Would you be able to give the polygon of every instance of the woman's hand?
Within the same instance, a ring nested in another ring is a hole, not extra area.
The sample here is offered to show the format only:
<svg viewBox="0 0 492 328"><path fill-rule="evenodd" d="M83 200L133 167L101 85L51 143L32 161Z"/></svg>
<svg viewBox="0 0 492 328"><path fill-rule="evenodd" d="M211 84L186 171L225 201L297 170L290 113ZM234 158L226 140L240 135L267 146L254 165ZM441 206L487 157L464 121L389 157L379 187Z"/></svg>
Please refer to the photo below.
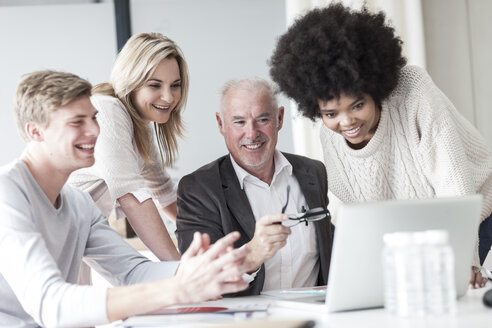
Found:
<svg viewBox="0 0 492 328"><path fill-rule="evenodd" d="M487 278L482 276L480 269L476 267L472 267L472 269L469 282L469 287L473 289L483 288L486 284L487 282Z"/></svg>
<svg viewBox="0 0 492 328"><path fill-rule="evenodd" d="M142 241L156 256L160 261L175 261L180 259L180 255L169 234L153 200L149 198L141 203L133 194L129 193L119 198L118 200L123 210L127 217L128 221L138 236ZM175 207L175 202L169 206L174 205Z"/></svg>

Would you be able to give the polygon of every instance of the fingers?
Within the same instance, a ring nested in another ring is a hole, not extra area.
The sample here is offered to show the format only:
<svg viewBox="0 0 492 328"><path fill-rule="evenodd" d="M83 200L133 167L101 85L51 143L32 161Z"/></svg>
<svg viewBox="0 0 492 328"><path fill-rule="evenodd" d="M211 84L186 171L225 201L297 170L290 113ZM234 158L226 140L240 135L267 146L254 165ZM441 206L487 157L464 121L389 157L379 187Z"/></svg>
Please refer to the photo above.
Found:
<svg viewBox="0 0 492 328"><path fill-rule="evenodd" d="M193 238L192 242L189 247L186 251L182 256L181 261L186 260L197 255L198 255L202 245L202 237L200 233L199 232L195 232L193 236Z"/></svg>
<svg viewBox="0 0 492 328"><path fill-rule="evenodd" d="M475 274L475 287L476 289L485 287L487 280L485 277L484 278L480 272Z"/></svg>
<svg viewBox="0 0 492 328"><path fill-rule="evenodd" d="M286 244L286 240L281 240L283 241L274 242L265 244L261 250L264 255L265 255L267 259L275 255L277 251L284 247Z"/></svg>
<svg viewBox="0 0 492 328"><path fill-rule="evenodd" d="M286 241L291 232L290 228L281 224L275 224L288 219L286 215L282 214L276 214L274 215L267 215L259 219L256 224L254 237L249 244L252 248L253 252L250 258L253 267L257 267L266 260L274 256L276 252L286 244Z"/></svg>
<svg viewBox="0 0 492 328"><path fill-rule="evenodd" d="M469 288L470 288L474 289L475 287L474 288L475 284L475 272L472 271L470 275L469 284Z"/></svg>
<svg viewBox="0 0 492 328"><path fill-rule="evenodd" d="M280 240L282 241L275 242L270 245L272 246L271 249L276 253L279 249L283 248L286 244L286 240Z"/></svg>
<svg viewBox="0 0 492 328"><path fill-rule="evenodd" d="M273 235L268 235L260 237L260 239L263 245L272 244L274 243L283 242L287 240L288 235L284 234L275 234Z"/></svg>
<svg viewBox="0 0 492 328"><path fill-rule="evenodd" d="M241 291L245 289L250 285L242 280L242 279L235 282L226 282L222 284L221 285L221 290L220 294L226 294L233 293Z"/></svg>
<svg viewBox="0 0 492 328"><path fill-rule="evenodd" d="M230 251L215 259L207 263L202 263L199 270L201 272L205 275L206 286L210 288L208 292L209 298L214 298L219 295L236 292L246 289L249 284L243 281L242 276L246 271L246 266L245 259L250 250L246 247L242 247Z"/></svg>
<svg viewBox="0 0 492 328"><path fill-rule="evenodd" d="M210 237L207 233L203 233L202 236L202 240L204 244L203 248L204 247L205 249L205 245L207 249L209 248L210 244Z"/></svg>
<svg viewBox="0 0 492 328"><path fill-rule="evenodd" d="M286 237L291 234L291 230L288 226L272 224L272 225L264 227L263 229L263 233L267 235L284 235L286 239Z"/></svg>
<svg viewBox="0 0 492 328"><path fill-rule="evenodd" d="M203 233L201 237L202 237L202 245L197 254L198 255L200 255L204 253L209 249L210 245L210 237L207 233Z"/></svg>
<svg viewBox="0 0 492 328"><path fill-rule="evenodd" d="M235 267L239 269L243 268L239 265L243 263L250 251L248 247L243 247L229 251L213 261L214 271L219 271L224 270ZM241 274L244 272L246 271L242 271Z"/></svg>
<svg viewBox="0 0 492 328"><path fill-rule="evenodd" d="M289 227L279 224L261 225L257 225L255 229L255 234L253 238L258 240L267 239L272 236L281 236L281 238L285 239L290 235L291 231Z"/></svg>
<svg viewBox="0 0 492 328"><path fill-rule="evenodd" d="M259 234L253 238L255 239L254 246L254 250L262 252L269 252L273 250L277 250L285 245L287 240L288 234Z"/></svg>
<svg viewBox="0 0 492 328"><path fill-rule="evenodd" d="M218 240L211 246L209 248L205 254L204 255L210 260L217 258L220 254L227 251L228 247L232 247L233 243L237 240L238 240L240 236L239 232L235 231L228 234L224 237Z"/></svg>
<svg viewBox="0 0 492 328"><path fill-rule="evenodd" d="M236 249L226 253L223 255L207 263L203 263L199 269L204 271L217 282L233 281L240 280L243 273L245 273L250 266L245 260L249 252L249 248L243 247L242 248Z"/></svg>
<svg viewBox="0 0 492 328"><path fill-rule="evenodd" d="M220 294L219 296L216 296L212 297L206 301L214 301L221 300L223 298Z"/></svg>
<svg viewBox="0 0 492 328"><path fill-rule="evenodd" d="M262 217L257 221L257 224L264 225L269 225L277 223L282 223L280 222L288 220L287 214L270 214Z"/></svg>
<svg viewBox="0 0 492 328"><path fill-rule="evenodd" d="M219 257L235 249L231 246L227 246L229 247L226 247L226 249L219 253L218 257Z"/></svg>
<svg viewBox="0 0 492 328"><path fill-rule="evenodd" d="M474 272L472 271L470 276L469 287L473 289L477 289L482 288L486 285L487 281L487 279L483 277L482 276L480 272Z"/></svg>

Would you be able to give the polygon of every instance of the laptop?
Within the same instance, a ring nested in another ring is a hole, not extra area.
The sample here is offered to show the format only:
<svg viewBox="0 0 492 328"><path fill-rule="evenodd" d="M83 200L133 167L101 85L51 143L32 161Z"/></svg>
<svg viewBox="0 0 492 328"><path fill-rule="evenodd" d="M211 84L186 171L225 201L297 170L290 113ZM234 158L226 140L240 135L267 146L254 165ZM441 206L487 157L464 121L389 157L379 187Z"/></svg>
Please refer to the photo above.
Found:
<svg viewBox="0 0 492 328"><path fill-rule="evenodd" d="M472 195L462 197L396 201L369 202L341 206L337 220L326 295L283 299L275 303L280 306L294 307L298 309L326 312L333 312L380 307L384 305L382 264L383 234L400 231L421 231L435 229L447 230L455 258L455 279L457 296L462 296L467 292L471 266L478 235L478 229L481 213L482 195Z"/></svg>

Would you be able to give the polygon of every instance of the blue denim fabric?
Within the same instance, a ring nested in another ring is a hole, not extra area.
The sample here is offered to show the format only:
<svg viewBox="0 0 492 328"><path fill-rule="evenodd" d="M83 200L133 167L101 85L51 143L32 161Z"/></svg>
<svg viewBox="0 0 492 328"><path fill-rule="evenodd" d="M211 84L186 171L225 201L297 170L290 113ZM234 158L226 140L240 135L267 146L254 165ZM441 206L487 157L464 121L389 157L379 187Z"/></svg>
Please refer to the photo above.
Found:
<svg viewBox="0 0 492 328"><path fill-rule="evenodd" d="M479 252L480 264L482 265L490 250L492 243L492 214L487 218L480 224L479 231Z"/></svg>

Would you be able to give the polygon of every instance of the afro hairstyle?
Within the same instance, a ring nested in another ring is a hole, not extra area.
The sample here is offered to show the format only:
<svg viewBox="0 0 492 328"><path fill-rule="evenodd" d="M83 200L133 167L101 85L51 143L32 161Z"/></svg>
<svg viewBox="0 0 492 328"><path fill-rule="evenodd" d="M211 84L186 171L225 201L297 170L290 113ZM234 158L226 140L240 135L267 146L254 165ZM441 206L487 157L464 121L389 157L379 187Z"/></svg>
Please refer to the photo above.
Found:
<svg viewBox="0 0 492 328"><path fill-rule="evenodd" d="M358 11L353 11L339 3L335 3L324 8L312 10L297 20L279 39L275 50L269 62L272 79L277 83L282 92L297 102L302 115L313 120L320 117L318 100L329 100L339 97L341 93L353 96L359 96L363 93L369 94L378 106L389 95L396 86L401 68L406 64L406 60L402 55L402 42L392 27L385 24L385 14L381 12L372 15L365 7Z"/></svg>

